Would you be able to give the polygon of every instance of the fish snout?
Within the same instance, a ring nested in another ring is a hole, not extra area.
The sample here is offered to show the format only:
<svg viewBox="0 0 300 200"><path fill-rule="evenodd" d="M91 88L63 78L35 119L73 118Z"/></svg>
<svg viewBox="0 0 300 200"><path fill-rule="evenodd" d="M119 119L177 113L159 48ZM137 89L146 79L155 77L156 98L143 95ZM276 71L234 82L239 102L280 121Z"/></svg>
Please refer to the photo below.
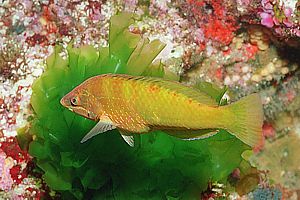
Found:
<svg viewBox="0 0 300 200"><path fill-rule="evenodd" d="M67 107L66 98L64 97L62 97L60 101L60 104L65 107Z"/></svg>
<svg viewBox="0 0 300 200"><path fill-rule="evenodd" d="M62 106L65 106L64 99L64 98L65 97L61 98L60 103Z"/></svg>
<svg viewBox="0 0 300 200"><path fill-rule="evenodd" d="M73 95L71 95L70 93L61 98L60 103L62 106L67 107L67 108L72 107L71 103L71 99Z"/></svg>
<svg viewBox="0 0 300 200"><path fill-rule="evenodd" d="M73 109L70 103L70 99L65 96L66 97L61 98L60 103L61 105L68 109L72 112L73 112Z"/></svg>

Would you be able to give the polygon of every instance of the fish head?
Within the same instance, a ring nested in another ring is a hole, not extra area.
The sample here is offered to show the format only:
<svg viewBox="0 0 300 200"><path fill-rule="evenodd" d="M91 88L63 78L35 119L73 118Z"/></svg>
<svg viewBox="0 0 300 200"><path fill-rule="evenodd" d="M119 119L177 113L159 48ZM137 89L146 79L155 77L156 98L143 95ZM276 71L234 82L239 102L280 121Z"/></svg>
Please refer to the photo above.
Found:
<svg viewBox="0 0 300 200"><path fill-rule="evenodd" d="M90 97L87 92L84 88L77 87L63 97L60 101L61 105L62 105L67 108L71 111L84 117L93 120L97 120L97 115L94 107L93 106L94 103L92 102L93 98L90 98Z"/></svg>

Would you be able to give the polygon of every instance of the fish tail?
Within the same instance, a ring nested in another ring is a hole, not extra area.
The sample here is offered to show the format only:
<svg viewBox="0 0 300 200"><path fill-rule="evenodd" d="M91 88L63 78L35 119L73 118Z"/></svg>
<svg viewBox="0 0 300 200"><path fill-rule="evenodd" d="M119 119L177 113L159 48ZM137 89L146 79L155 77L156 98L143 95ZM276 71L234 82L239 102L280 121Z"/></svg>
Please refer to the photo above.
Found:
<svg viewBox="0 0 300 200"><path fill-rule="evenodd" d="M227 106L231 112L235 115L233 122L227 129L229 132L238 138L243 142L251 146L252 147L256 147L262 144L263 140L262 130L263 118L263 112L261 99L259 94L252 94L238 101Z"/></svg>

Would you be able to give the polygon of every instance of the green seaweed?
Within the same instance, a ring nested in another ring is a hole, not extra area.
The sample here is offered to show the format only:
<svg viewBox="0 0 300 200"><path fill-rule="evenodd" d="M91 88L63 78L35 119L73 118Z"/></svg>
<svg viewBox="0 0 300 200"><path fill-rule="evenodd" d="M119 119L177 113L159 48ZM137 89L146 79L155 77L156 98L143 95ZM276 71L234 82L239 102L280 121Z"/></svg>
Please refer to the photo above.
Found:
<svg viewBox="0 0 300 200"><path fill-rule="evenodd" d="M159 40L150 41L128 31L128 26L134 21L131 13L122 13L111 18L109 42L109 47L102 47L98 50L90 46L83 46L79 48L73 48L70 44L67 49L69 55L67 60L60 57L61 47L57 46L54 53L47 60L47 67L41 77L35 81L32 90L31 104L35 113L35 118L31 121L29 133L36 137L29 145L29 152L35 159L38 165L44 172L43 177L49 187L60 192L62 199L199 199L202 191L206 190L208 181L226 182L227 177L242 161L241 155L243 151L250 148L225 131L204 140L186 141L175 138L161 132L155 132L134 137L137 145L133 148L129 147L122 139L118 131L114 130L97 136L82 144L79 142L82 138L96 123L73 113L61 106L59 102L62 97L76 86L89 77L104 73L123 73L135 75L145 75L177 79L165 72L160 62L151 63L164 46ZM200 88L204 89L219 102L220 96L225 91L204 83Z"/></svg>

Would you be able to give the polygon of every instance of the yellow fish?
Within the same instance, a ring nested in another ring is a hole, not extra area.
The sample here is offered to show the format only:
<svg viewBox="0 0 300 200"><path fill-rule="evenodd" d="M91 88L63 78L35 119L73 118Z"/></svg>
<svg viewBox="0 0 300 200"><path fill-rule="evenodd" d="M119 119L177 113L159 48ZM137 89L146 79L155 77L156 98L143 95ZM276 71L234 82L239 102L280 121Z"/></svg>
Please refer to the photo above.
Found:
<svg viewBox="0 0 300 200"><path fill-rule="evenodd" d="M140 134L149 132L155 130L161 130L173 136L183 139L202 139L216 134L220 129L224 129L241 140L243 142L253 147L260 144L262 140L262 131L263 115L261 99L258 94L253 94L243 98L237 102L224 106L219 106L214 99L202 92L194 88L183 85L179 83L156 78L113 74L104 74L87 79L61 99L61 104L70 110L76 113L92 120L98 121L97 125L81 140L83 142L100 133L117 128L126 142L131 146L134 146L133 134Z"/></svg>

